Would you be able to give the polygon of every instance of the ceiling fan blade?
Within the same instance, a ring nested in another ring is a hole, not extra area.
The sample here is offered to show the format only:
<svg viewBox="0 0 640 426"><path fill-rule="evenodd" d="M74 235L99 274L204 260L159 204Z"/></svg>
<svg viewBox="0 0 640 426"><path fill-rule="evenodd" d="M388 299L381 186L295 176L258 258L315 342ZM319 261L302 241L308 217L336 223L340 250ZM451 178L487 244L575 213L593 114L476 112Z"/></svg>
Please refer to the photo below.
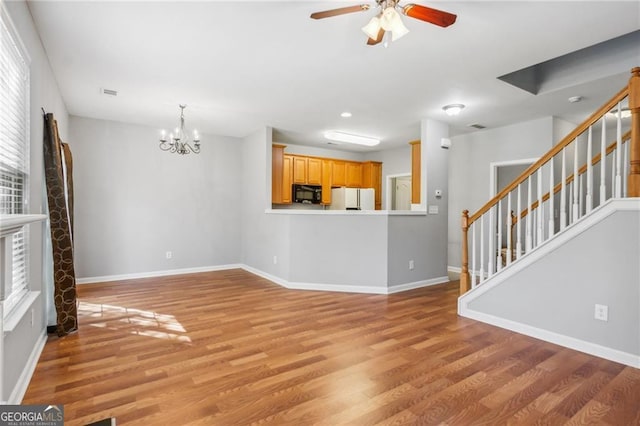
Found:
<svg viewBox="0 0 640 426"><path fill-rule="evenodd" d="M415 4L408 4L403 7L403 13L410 17L430 23L443 27L447 27L455 23L457 16L453 14L444 11L423 6Z"/></svg>
<svg viewBox="0 0 640 426"><path fill-rule="evenodd" d="M313 19L321 19L351 13L365 11L371 7L367 4L358 5L340 8L334 9L318 12L313 13L309 16Z"/></svg>
<svg viewBox="0 0 640 426"><path fill-rule="evenodd" d="M381 28L380 29L376 38L377 39L368 38L367 45L375 45L380 43L383 39L385 32L385 30Z"/></svg>

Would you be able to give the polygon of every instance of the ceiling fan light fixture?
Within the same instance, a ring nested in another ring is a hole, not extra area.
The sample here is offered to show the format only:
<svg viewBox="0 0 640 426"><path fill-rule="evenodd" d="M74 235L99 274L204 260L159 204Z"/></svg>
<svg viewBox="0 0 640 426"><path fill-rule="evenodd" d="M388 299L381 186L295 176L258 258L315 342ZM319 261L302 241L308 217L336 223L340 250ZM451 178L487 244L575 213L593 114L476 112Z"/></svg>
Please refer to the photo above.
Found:
<svg viewBox="0 0 640 426"><path fill-rule="evenodd" d="M369 22L366 26L362 27L362 31L370 38L375 40L378 36L379 31L381 27L380 19L378 16L374 16Z"/></svg>
<svg viewBox="0 0 640 426"><path fill-rule="evenodd" d="M381 28L386 31L392 33L392 42L406 35L409 31L403 23L401 18L399 14L393 6L389 6L383 11L379 20Z"/></svg>
<svg viewBox="0 0 640 426"><path fill-rule="evenodd" d="M465 107L465 105L463 104L449 104L451 105L447 105L442 108L448 116L455 116L459 114Z"/></svg>
<svg viewBox="0 0 640 426"><path fill-rule="evenodd" d="M380 139L365 136L357 135L336 131L328 131L324 133L324 137L329 140L354 144L368 146L375 146L380 143Z"/></svg>

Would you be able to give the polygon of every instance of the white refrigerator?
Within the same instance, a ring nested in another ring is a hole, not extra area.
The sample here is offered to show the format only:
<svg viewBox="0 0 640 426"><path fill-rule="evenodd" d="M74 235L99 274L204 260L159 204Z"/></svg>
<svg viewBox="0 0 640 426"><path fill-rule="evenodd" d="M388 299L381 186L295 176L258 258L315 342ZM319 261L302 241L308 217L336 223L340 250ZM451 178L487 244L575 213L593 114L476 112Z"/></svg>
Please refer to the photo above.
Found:
<svg viewBox="0 0 640 426"><path fill-rule="evenodd" d="M332 188L330 210L375 210L375 196L374 189L370 188L365 189L340 187L340 188Z"/></svg>

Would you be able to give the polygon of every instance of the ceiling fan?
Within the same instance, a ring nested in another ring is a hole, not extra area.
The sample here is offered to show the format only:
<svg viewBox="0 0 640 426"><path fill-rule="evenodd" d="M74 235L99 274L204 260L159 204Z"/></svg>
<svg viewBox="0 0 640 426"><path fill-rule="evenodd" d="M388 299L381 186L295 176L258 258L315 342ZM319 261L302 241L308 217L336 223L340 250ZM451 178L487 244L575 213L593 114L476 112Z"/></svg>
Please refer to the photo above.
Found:
<svg viewBox="0 0 640 426"><path fill-rule="evenodd" d="M399 5L399 0L375 0L380 11L377 15L373 17L367 25L361 29L368 35L367 45L375 45L382 42L386 32L391 32L392 42L407 34L409 31L403 24L399 14L396 9L400 10L404 15L436 25L443 27L447 27L453 24L458 16L444 11L410 3L403 6ZM366 11L370 9L370 4L362 4L312 13L310 16L313 19L320 19L352 13Z"/></svg>

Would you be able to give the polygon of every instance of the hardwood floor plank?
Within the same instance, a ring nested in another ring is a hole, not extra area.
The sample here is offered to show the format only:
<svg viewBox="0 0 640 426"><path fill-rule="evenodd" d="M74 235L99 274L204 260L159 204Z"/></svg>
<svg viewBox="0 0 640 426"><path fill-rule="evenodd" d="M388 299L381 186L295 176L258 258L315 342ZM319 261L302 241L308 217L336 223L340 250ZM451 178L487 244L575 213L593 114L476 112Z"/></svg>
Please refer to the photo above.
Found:
<svg viewBox="0 0 640 426"><path fill-rule="evenodd" d="M49 337L23 401L27 404L65 404L65 425L81 425L114 416L119 425L234 425L257 424L290 425L420 425L583 424L590 423L623 426L640 424L640 371L481 323L457 316L458 282L385 296L288 290L241 269L79 286L79 332L64 338Z"/></svg>

